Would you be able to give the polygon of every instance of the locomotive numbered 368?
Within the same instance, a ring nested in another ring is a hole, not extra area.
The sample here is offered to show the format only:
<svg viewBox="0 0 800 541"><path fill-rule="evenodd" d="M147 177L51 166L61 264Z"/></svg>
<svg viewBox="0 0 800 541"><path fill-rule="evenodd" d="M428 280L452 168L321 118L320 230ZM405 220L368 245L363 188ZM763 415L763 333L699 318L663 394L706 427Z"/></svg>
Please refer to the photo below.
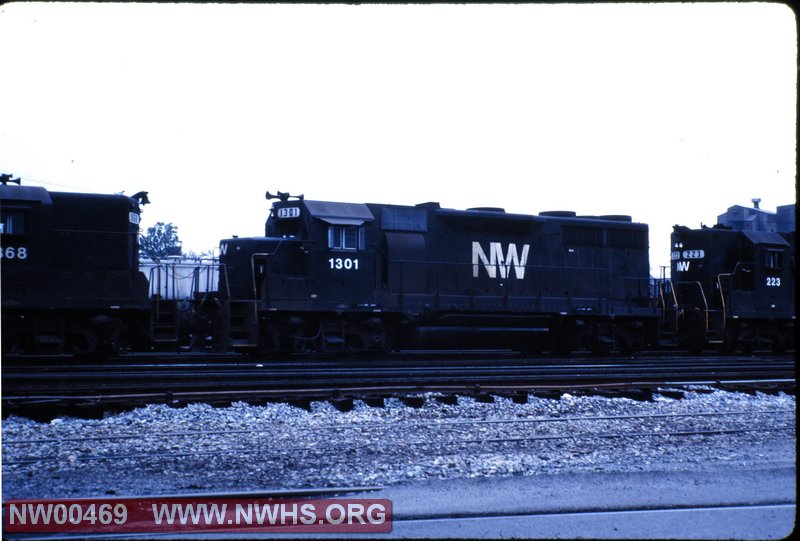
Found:
<svg viewBox="0 0 800 541"><path fill-rule="evenodd" d="M139 213L147 194L133 196L61 193L3 183L0 187L2 215L2 352L91 352L167 348L276 353L387 351L397 348L501 348L562 353L576 350L629 352L672 345L695 351L711 346L726 351L764 347L781 350L794 347L794 205L781 206L777 223L749 219L697 230L675 226L671 278L651 279L648 258L648 226L623 215L581 216L563 210L535 215L511 214L497 208L447 209L434 202L411 206L314 201L278 192L268 215L264 236L222 239L218 261L213 262L213 285L174 300L161 287L159 270L151 267L147 278L138 259Z"/></svg>
<svg viewBox="0 0 800 541"><path fill-rule="evenodd" d="M2 345L4 353L17 351L50 353L71 352L115 351L122 347L146 347L151 306L146 279L139 270L138 246L140 202L146 199L145 193L139 194L140 200L120 195L110 195L52 192L39 187L12 186L0 183L2 258Z"/></svg>

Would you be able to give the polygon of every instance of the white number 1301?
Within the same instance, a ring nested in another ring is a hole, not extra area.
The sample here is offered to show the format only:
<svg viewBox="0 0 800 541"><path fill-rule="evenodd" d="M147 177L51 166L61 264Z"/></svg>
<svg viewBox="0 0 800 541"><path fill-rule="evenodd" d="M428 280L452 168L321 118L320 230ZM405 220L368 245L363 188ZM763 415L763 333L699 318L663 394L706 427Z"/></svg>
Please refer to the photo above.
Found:
<svg viewBox="0 0 800 541"><path fill-rule="evenodd" d="M359 260L350 258L330 258L329 260L330 268L337 270L358 270L359 266Z"/></svg>

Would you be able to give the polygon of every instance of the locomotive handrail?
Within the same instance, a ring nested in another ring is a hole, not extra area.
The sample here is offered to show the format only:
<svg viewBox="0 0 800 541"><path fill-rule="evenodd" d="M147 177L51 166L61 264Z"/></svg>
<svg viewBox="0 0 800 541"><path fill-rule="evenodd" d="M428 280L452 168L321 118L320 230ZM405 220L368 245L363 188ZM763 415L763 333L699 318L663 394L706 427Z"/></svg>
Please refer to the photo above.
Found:
<svg viewBox="0 0 800 541"><path fill-rule="evenodd" d="M678 303L675 294L674 288L669 278L665 278L657 280L657 289L660 302L660 316L662 320L666 319L667 309L667 305L665 295L665 286L669 284L669 291L671 294L673 302L673 308L677 308ZM677 317L677 309L676 310L676 319Z"/></svg>
<svg viewBox="0 0 800 541"><path fill-rule="evenodd" d="M675 315L676 330L679 316L683 313L682 308L679 312L678 308L679 306L677 296L675 291L675 287L670 278L668 281L670 285L670 290L672 295L673 301L673 306L675 309L676 317Z"/></svg>
<svg viewBox="0 0 800 541"><path fill-rule="evenodd" d="M669 312L665 295L665 291L667 288L672 300L672 309L674 312L674 325L677 330L678 323L684 312L680 307L677 297L675 288L671 278L662 278L656 279L658 296L660 300L660 320L665 322L667 313Z"/></svg>
<svg viewBox="0 0 800 541"><path fill-rule="evenodd" d="M200 303L204 303L208 298L211 292L218 291L219 281L219 275L221 271L221 265L217 260L212 258L211 263L203 265L194 266L192 274L191 299L196 299L200 296ZM200 279L201 269L205 270L205 288L200 288ZM216 273L216 286L213 284Z"/></svg>
<svg viewBox="0 0 800 541"><path fill-rule="evenodd" d="M251 272L250 274L252 281L253 300L258 300L258 294L257 289L255 269L255 263L256 257L261 257L265 258L269 257L273 254L259 252L251 254ZM264 270L266 275L266 266Z"/></svg>
<svg viewBox="0 0 800 541"><path fill-rule="evenodd" d="M680 319L683 315L683 310L680 306L678 302L677 295L675 290L675 286L672 282L671 278L665 279L664 284L669 283L669 288L672 298L674 314L674 331L677 331ZM664 302L664 309L666 313L666 302Z"/></svg>
<svg viewBox="0 0 800 541"><path fill-rule="evenodd" d="M225 298L229 300L230 298L230 286L227 271L227 265L223 263L218 264L220 276L224 275L225 289L226 289L225 294ZM219 279L218 282L219 284Z"/></svg>
<svg viewBox="0 0 800 541"><path fill-rule="evenodd" d="M157 267L151 267L148 272L148 284L151 291L152 293L153 277L153 273L156 268ZM157 289L157 291L160 291L160 283ZM158 281L160 282L160 274L159 272Z"/></svg>
<svg viewBox="0 0 800 541"><path fill-rule="evenodd" d="M737 261L733 269L729 274L732 278L741 268L744 273L752 272L745 267L748 266L752 266L755 264L752 262L747 262Z"/></svg>
<svg viewBox="0 0 800 541"><path fill-rule="evenodd" d="M698 281L692 282L682 282L682 284L697 284L704 306L704 323L705 331L707 332L709 328L709 311L708 304L703 287L702 288L702 283Z"/></svg>
<svg viewBox="0 0 800 541"><path fill-rule="evenodd" d="M726 326L728 315L728 307L725 298L725 292L722 283L722 277L730 277L732 280L740 268L748 272L745 268L745 265L753 265L753 263L744 263L740 261L737 261L733 269L730 273L722 273L718 274L717 279L723 311L723 330ZM732 290L732 283L730 288Z"/></svg>
<svg viewBox="0 0 800 541"><path fill-rule="evenodd" d="M154 295L153 298L155 302L154 308L155 310L155 315L156 319L158 319L160 307L160 300L159 295ZM153 273L156 268L157 267L153 267L149 269L148 282L148 287L152 289L153 279ZM160 291L160 272L158 278L159 285L158 286L157 291Z"/></svg>
<svg viewBox="0 0 800 541"><path fill-rule="evenodd" d="M723 319L722 326L723 330L725 330L728 317L727 306L725 299L725 292L723 288L722 281L722 277L732 277L734 273L721 273L717 275L717 281L720 293L720 298L722 306L723 314Z"/></svg>
<svg viewBox="0 0 800 541"><path fill-rule="evenodd" d="M161 303L162 298L161 293L162 278L160 268L161 270L161 262L150 268L148 282L150 286L152 297L154 301L154 306L155 318L157 321L160 317ZM157 284L153 292L154 272L158 270L156 280Z"/></svg>
<svg viewBox="0 0 800 541"><path fill-rule="evenodd" d="M274 255L277 250L276 246L276 250L271 253L253 253L251 256L251 271L250 275L252 279L253 295L253 305L254 315L257 322L258 318L258 296L256 280L255 267L255 261L256 257L261 257L265 258L264 278L266 279L266 258Z"/></svg>

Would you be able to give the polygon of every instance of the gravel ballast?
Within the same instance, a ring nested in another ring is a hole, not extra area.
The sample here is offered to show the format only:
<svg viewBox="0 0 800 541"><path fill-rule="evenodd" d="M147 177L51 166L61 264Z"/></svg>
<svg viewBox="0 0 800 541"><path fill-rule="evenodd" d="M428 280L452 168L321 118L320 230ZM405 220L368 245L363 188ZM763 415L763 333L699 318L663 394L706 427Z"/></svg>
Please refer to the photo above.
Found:
<svg viewBox="0 0 800 541"><path fill-rule="evenodd" d="M223 409L197 403L178 409L156 404L97 420L58 418L44 424L13 415L2 422L3 499L154 495L328 487L385 486L436 479L466 479L585 472L682 471L722 465L740 468L795 464L795 397L784 393L751 395L699 387L687 391L682 399L656 393L652 401L564 394L555 400L529 395L526 405L499 397L491 404L460 396L456 405L440 402L435 394L426 394L423 407L414 408L392 397L380 409L356 400L352 411L341 412L326 402L312 402L310 411L282 403L256 406L238 402Z"/></svg>

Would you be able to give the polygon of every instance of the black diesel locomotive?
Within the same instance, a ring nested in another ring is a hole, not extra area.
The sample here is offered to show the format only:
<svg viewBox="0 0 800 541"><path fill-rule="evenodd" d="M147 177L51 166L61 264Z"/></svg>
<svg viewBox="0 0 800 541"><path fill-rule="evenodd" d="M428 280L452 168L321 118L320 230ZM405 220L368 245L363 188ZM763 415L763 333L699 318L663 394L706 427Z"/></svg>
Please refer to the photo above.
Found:
<svg viewBox="0 0 800 541"><path fill-rule="evenodd" d="M137 194L139 199L124 196L53 192L37 187L8 185L9 178L5 175L0 188L1 215L0 224L2 279L2 351L73 352L111 351L134 345L134 337L139 337L138 346L145 347L151 308L147 280L139 270L138 246L140 203L146 202L146 193Z"/></svg>
<svg viewBox="0 0 800 541"><path fill-rule="evenodd" d="M780 231L746 231L740 222L696 230L675 226L672 279L651 280L648 261L648 227L625 216L577 216L571 212L545 212L535 216L506 213L500 208L446 209L434 203L409 206L311 201L279 193L267 219L265 237L223 239L210 291L193 291L179 300L166 299L151 270L149 283L138 264L138 215L146 194L130 197L63 193L3 184L0 188L2 208L2 352L80 352L170 348L278 353L385 351L401 347L511 348L526 351L632 351L675 344L696 351L712 344L725 350L767 347L777 350L794 347L794 204Z"/></svg>
<svg viewBox="0 0 800 541"><path fill-rule="evenodd" d="M795 292L795 226L794 205L779 206L776 214L761 212L758 206L760 200L754 199L755 208L733 207L719 217L717 226L696 229L676 225L671 236L671 281L663 284L660 293L667 324L674 330L678 346L697 352L714 343L723 351L741 350L749 353L758 347L781 351L794 346Z"/></svg>
<svg viewBox="0 0 800 541"><path fill-rule="evenodd" d="M221 292L230 309L230 337L234 348L274 351L360 351L412 346L507 347L529 350L567 351L584 347L597 350L640 350L655 333L658 318L649 294L648 225L633 223L629 216L578 217L572 212L550 212L534 216L505 213L501 208L479 208L462 211L441 208L436 202L410 206L311 201L282 194L271 210L264 237L225 239L220 244Z"/></svg>

